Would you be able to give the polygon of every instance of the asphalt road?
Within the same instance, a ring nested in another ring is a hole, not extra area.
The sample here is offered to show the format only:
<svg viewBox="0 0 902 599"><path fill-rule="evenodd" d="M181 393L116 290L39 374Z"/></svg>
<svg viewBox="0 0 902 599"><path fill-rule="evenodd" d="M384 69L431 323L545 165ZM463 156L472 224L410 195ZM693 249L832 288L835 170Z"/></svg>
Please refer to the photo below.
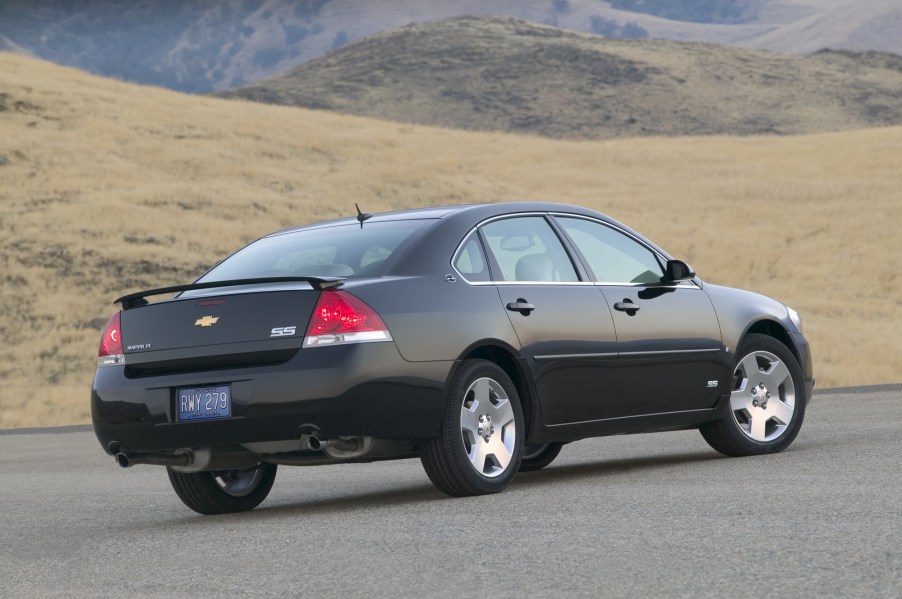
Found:
<svg viewBox="0 0 902 599"><path fill-rule="evenodd" d="M522 475L501 495L452 500L433 489L417 460L360 465L280 469L273 492L259 508L243 515L198 517L178 501L162 468L145 465L122 471L101 450L91 432L67 429L0 435L0 597L59 596L121 597L308 596L368 596L559 597L563 596L902 597L902 386L816 394L799 437L787 451L773 456L738 459L721 458L693 431L587 440L566 446L558 460L544 471Z"/></svg>

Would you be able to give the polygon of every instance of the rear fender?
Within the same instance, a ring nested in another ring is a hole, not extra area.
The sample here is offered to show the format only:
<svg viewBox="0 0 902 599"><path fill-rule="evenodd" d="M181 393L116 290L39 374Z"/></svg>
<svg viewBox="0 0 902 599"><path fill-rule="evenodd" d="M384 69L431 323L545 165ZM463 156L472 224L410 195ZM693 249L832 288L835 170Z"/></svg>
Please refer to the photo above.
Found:
<svg viewBox="0 0 902 599"><path fill-rule="evenodd" d="M533 437L535 431L541 429L541 409L530 372L525 359L514 347L502 341L495 339L486 339L473 344L464 351L454 363L446 382L446 397L452 383L464 361L474 359L483 359L494 363L501 367L509 376L517 389L523 410L526 427L526 439Z"/></svg>

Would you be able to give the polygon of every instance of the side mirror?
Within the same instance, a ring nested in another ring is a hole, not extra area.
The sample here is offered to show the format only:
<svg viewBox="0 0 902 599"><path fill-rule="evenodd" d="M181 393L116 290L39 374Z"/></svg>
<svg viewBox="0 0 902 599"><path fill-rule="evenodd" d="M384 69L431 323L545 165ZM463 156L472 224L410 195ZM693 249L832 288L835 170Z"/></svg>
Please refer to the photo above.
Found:
<svg viewBox="0 0 902 599"><path fill-rule="evenodd" d="M667 282L676 282L690 280L695 278L696 274L690 265L680 260L669 260L666 265L666 278Z"/></svg>

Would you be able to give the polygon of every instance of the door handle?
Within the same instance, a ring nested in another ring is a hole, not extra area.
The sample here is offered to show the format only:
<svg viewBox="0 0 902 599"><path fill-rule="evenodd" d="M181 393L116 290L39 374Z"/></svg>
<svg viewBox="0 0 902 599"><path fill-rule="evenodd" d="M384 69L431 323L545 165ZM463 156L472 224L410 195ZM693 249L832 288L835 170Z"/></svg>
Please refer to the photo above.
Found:
<svg viewBox="0 0 902 599"><path fill-rule="evenodd" d="M524 316L528 316L535 308L534 304L529 303L523 298L517 298L516 302L510 302L506 304L507 310L512 311L518 312Z"/></svg>
<svg viewBox="0 0 902 599"><path fill-rule="evenodd" d="M614 304L614 309L619 311L623 311L628 313L628 315L632 315L641 308L636 304L627 298L625 298L622 302L618 302Z"/></svg>

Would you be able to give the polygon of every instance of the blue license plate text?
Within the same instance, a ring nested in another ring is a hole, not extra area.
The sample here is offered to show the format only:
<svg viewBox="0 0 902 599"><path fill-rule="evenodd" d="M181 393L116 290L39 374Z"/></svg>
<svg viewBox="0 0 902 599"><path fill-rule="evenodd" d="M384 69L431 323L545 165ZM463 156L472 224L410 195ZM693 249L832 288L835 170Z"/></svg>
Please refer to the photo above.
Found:
<svg viewBox="0 0 902 599"><path fill-rule="evenodd" d="M218 386L178 388L176 395L176 406L179 422L224 418L231 416L231 398L229 385L218 385Z"/></svg>

